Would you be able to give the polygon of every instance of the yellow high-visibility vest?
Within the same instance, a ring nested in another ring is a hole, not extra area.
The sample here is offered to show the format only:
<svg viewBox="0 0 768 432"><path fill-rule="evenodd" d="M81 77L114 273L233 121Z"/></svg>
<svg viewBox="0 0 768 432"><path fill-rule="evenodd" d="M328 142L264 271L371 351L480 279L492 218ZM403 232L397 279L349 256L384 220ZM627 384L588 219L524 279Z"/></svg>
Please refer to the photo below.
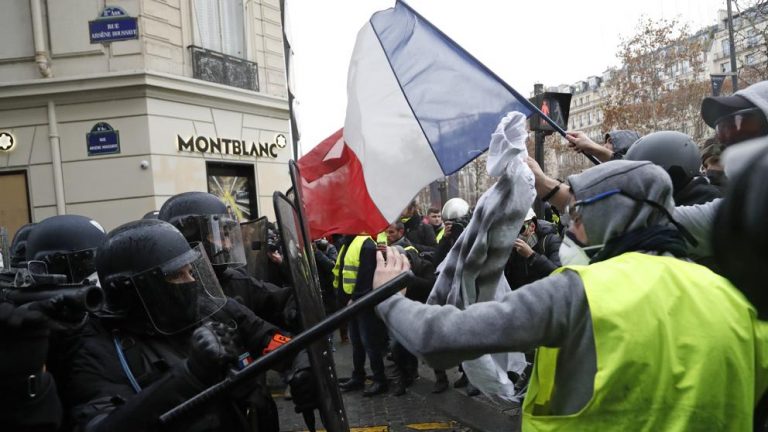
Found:
<svg viewBox="0 0 768 432"><path fill-rule="evenodd" d="M443 237L445 232L445 226L443 225L438 231L436 235L436 241L438 244Z"/></svg>
<svg viewBox="0 0 768 432"><path fill-rule="evenodd" d="M346 254L347 245L343 245L338 252L336 263L333 269L334 281L334 288L338 290L341 278L342 287L341 287L346 294L351 295L354 289L357 279L358 272L360 264L360 255L362 247L366 240L371 239L371 237L362 235L357 237L350 243ZM338 272L343 268L341 277ZM344 259L343 266L341 260L342 256Z"/></svg>
<svg viewBox="0 0 768 432"><path fill-rule="evenodd" d="M765 322L757 320L754 308L730 282L705 267L673 258L632 252L588 266L570 266L556 270L570 269L578 273L584 284L593 327L597 365L592 398L579 412L569 415L552 415L550 409L551 396L557 392L556 376L559 349L542 347L538 349L533 372L523 407L523 431L615 431L646 430L651 431L752 430L753 408L766 389L768 374L768 334Z"/></svg>

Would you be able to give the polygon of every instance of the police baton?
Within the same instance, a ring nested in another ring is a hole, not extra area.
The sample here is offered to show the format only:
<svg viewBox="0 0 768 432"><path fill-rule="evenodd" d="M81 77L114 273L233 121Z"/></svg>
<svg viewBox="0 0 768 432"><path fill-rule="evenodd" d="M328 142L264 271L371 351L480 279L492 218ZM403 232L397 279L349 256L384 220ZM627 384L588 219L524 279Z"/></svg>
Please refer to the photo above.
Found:
<svg viewBox="0 0 768 432"><path fill-rule="evenodd" d="M205 404L226 393L239 384L264 372L276 364L284 361L316 341L325 338L342 324L361 311L375 306L405 287L413 278L414 274L410 270L399 275L385 284L360 298L348 306L340 310L299 334L285 344L261 357L243 369L233 374L166 412L159 417L160 424L165 425L196 410Z"/></svg>

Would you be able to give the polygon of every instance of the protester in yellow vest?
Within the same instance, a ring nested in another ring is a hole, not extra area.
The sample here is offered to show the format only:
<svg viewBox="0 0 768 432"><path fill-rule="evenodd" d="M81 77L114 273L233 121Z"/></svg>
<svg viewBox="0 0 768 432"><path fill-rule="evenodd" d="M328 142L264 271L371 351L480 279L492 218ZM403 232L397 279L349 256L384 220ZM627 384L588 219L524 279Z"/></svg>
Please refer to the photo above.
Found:
<svg viewBox="0 0 768 432"><path fill-rule="evenodd" d="M384 325L372 309L361 311L349 322L349 333L353 354L353 370L351 379L340 384L341 391L363 390L363 395L368 397L388 392L388 386L383 361L386 349L387 333ZM333 270L336 293L342 307L350 301L354 301L372 289L372 279L376 264L375 258L376 244L370 236L366 235L346 236L338 253L336 264ZM367 356L373 375L373 383L365 388L365 362Z"/></svg>
<svg viewBox="0 0 768 432"><path fill-rule="evenodd" d="M435 367L445 368L489 352L525 351L539 346L529 388L523 406L523 430L650 431L751 430L756 400L766 389L768 333L764 322L758 321L753 305L724 278L699 265L686 260L683 234L670 216L674 208L671 181L662 169L647 162L610 161L568 178L573 196L567 211L571 220L560 254L565 268L506 295L502 300L476 303L463 310L450 306L424 305L396 295L378 306L378 311L397 341ZM388 250L386 263L379 255L374 288L409 266L406 260L394 250Z"/></svg>
<svg viewBox="0 0 768 432"><path fill-rule="evenodd" d="M433 229L435 233L436 242L439 244L445 233L445 226L443 222L442 217L441 209L436 207L430 207L428 210L428 214L429 222Z"/></svg>

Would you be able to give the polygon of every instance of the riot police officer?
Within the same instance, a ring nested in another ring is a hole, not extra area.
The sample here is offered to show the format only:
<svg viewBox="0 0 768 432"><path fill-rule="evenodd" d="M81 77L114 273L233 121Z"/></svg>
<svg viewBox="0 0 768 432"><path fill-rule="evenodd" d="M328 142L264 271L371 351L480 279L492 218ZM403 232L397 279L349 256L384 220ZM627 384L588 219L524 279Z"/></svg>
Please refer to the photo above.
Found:
<svg viewBox="0 0 768 432"><path fill-rule="evenodd" d="M221 379L232 367L275 349L290 339L285 333L257 317L245 307L224 296L202 247L191 248L182 234L171 225L161 220L141 220L122 225L109 233L105 242L96 255L96 266L106 299L105 310L89 322L83 332L65 391L66 396L75 404L74 415L81 429L88 431L146 430L155 428L159 415ZM252 423L261 431L279 430L276 413L262 410L257 403L264 399L251 388L244 388L196 413L193 417L170 427L182 430L246 430ZM297 409L303 410L314 403L315 393L306 353L296 357L289 375Z"/></svg>
<svg viewBox="0 0 768 432"><path fill-rule="evenodd" d="M106 233L102 226L95 220L85 216L75 215L57 215L46 219L36 225L29 235L26 242L26 261L40 261L45 263L49 274L65 274L69 283L78 283L95 273L95 254L98 247L102 244L106 237Z"/></svg>
<svg viewBox="0 0 768 432"><path fill-rule="evenodd" d="M84 310L70 307L59 297L20 305L4 302L0 303L0 393L0 424L15 430L57 430L62 423L67 428L67 400L60 401L56 390L63 388L69 368L69 360L77 348L78 333L88 318ZM14 237L12 263L14 271L26 267L31 262L36 262L36 271L66 276L67 284L77 284L96 272L94 261L96 251L107 236L100 224L91 218L77 215L60 215L48 218L37 224L28 224L21 228Z"/></svg>
<svg viewBox="0 0 768 432"><path fill-rule="evenodd" d="M292 289L277 286L254 278L247 274L245 252L239 222L228 214L226 205L214 195L202 192L186 192L171 197L161 207L158 218L174 225L190 243L202 243L225 294L240 301L257 315L278 326L292 330L297 330L295 303L292 297Z"/></svg>

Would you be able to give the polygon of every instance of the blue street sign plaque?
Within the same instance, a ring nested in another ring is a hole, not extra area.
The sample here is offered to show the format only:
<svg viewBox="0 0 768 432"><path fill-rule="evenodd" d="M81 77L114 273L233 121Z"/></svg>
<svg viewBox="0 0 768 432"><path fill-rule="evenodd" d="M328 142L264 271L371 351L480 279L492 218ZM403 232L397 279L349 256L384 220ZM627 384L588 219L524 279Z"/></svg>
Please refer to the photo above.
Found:
<svg viewBox="0 0 768 432"><path fill-rule="evenodd" d="M90 41L92 44L101 43L109 43L115 41L134 39L138 39L138 23L137 18L128 16L126 12L120 7L106 7L95 21L89 21L89 29Z"/></svg>
<svg viewBox="0 0 768 432"><path fill-rule="evenodd" d="M86 135L87 147L87 151L89 156L120 153L119 131L115 130L106 122L99 122L91 128L91 132Z"/></svg>

